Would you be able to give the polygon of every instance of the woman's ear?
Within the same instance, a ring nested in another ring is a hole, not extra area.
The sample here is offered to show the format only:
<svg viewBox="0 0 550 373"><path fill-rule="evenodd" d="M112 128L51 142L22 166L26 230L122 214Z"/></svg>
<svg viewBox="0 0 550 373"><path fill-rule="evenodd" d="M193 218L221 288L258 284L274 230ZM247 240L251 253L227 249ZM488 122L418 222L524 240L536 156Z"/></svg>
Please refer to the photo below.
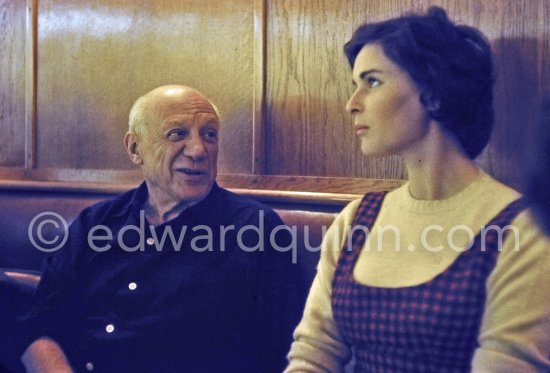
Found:
<svg viewBox="0 0 550 373"><path fill-rule="evenodd" d="M124 143L131 162L139 166L143 164L143 158L142 158L139 146L138 136L135 132L129 131L125 134Z"/></svg>
<svg viewBox="0 0 550 373"><path fill-rule="evenodd" d="M437 112L440 108L440 101L437 99L430 99L427 104L427 108L429 112Z"/></svg>
<svg viewBox="0 0 550 373"><path fill-rule="evenodd" d="M426 89L422 92L421 97L421 101L430 115L431 117L435 119L436 114L439 110L441 106L441 104L439 98L430 90Z"/></svg>

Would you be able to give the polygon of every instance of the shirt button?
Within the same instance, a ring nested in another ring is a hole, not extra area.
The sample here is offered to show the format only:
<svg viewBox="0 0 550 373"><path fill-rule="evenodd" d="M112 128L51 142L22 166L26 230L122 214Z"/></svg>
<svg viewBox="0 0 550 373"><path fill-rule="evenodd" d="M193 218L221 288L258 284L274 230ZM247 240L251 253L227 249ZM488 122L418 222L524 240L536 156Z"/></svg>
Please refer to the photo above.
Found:
<svg viewBox="0 0 550 373"><path fill-rule="evenodd" d="M154 239L152 237L148 237L146 241L148 245L153 245L154 243Z"/></svg>
<svg viewBox="0 0 550 373"><path fill-rule="evenodd" d="M92 371L94 370L94 366L92 362L87 362L85 366L86 370L88 371Z"/></svg>
<svg viewBox="0 0 550 373"><path fill-rule="evenodd" d="M135 290L137 288L137 284L134 282L132 282L128 284L128 288L131 290Z"/></svg>
<svg viewBox="0 0 550 373"><path fill-rule="evenodd" d="M111 333L115 330L115 326L112 324L108 324L105 328L105 329L107 333Z"/></svg>

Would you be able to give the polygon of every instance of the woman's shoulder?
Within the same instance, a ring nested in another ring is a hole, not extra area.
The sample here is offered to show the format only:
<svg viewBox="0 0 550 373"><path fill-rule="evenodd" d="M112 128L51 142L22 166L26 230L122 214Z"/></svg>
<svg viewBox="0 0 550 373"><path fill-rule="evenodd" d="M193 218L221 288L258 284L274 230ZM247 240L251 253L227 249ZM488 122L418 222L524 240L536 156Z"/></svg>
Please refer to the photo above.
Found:
<svg viewBox="0 0 550 373"><path fill-rule="evenodd" d="M521 193L515 189L507 185L481 170L480 183L480 188L483 192L488 193L498 193L502 196L507 197L511 199L517 199L521 197Z"/></svg>
<svg viewBox="0 0 550 373"><path fill-rule="evenodd" d="M348 226L352 226L351 225L359 207L366 198L368 196L372 196L376 195L377 196L385 194L387 195L394 192L395 190L387 192L370 192L349 202L340 212L335 219L335 224L343 224ZM397 188L399 189L403 187Z"/></svg>

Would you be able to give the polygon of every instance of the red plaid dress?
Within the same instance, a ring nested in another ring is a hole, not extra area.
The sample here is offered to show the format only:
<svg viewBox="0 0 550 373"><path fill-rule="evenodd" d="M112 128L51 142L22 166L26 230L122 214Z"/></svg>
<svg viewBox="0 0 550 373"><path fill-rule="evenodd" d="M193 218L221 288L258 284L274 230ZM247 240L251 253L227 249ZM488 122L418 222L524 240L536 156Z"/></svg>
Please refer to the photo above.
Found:
<svg viewBox="0 0 550 373"><path fill-rule="evenodd" d="M498 236L495 229L489 230L485 236L485 251L481 251L481 234L476 235L473 246L458 257L449 268L428 282L415 286L399 288L386 288L366 286L358 283L352 278L353 269L366 238L364 230L356 228L352 236L352 250L347 250L347 241L340 255L333 281L332 306L335 321L348 345L353 346L356 359L356 372L469 372L472 358L477 345L477 339L486 296L486 281L495 265L498 254ZM384 198L385 193L369 193L363 199L354 218L353 226L361 225L371 229ZM525 206L524 200L517 200L500 212L487 226L494 224L500 227L508 225Z"/></svg>

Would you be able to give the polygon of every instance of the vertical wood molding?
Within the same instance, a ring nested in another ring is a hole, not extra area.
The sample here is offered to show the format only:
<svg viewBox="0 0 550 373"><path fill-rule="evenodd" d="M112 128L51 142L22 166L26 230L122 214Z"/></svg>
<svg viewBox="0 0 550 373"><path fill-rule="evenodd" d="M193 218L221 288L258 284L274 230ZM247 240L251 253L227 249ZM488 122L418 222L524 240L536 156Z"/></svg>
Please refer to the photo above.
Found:
<svg viewBox="0 0 550 373"><path fill-rule="evenodd" d="M25 69L25 168L30 169L36 168L36 135L37 113L37 71L38 17L38 0L27 0L26 5L26 29L25 42L26 46Z"/></svg>
<svg viewBox="0 0 550 373"><path fill-rule="evenodd" d="M265 106L266 62L265 64L266 52L267 7L266 0L254 0L254 55L253 82L254 86L253 93L253 107L252 130L253 135L252 154L253 163L252 166L252 174L257 175L265 174L265 162L266 158L265 149Z"/></svg>

